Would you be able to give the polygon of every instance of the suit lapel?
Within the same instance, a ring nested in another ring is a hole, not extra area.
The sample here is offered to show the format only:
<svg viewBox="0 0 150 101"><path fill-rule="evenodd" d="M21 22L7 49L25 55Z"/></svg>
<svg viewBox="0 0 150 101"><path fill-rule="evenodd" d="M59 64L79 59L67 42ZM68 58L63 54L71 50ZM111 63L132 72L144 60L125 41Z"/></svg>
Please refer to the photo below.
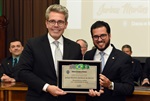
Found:
<svg viewBox="0 0 150 101"><path fill-rule="evenodd" d="M113 68L111 68L115 61L117 57L116 54L116 49L114 47L105 65L103 72L104 74L109 73L109 71Z"/></svg>
<svg viewBox="0 0 150 101"><path fill-rule="evenodd" d="M46 33L46 37L45 35L41 41L43 42L41 42L44 52L43 52L46 58L46 59L48 62L50 66L56 75L55 71L54 62L53 58L52 53L48 39L47 35Z"/></svg>
<svg viewBox="0 0 150 101"><path fill-rule="evenodd" d="M92 49L89 57L87 57L89 61L90 60L94 60L94 56L97 49L93 49L93 51Z"/></svg>
<svg viewBox="0 0 150 101"><path fill-rule="evenodd" d="M69 59L70 52L70 48L69 50L70 47L70 45L69 42L65 39L67 38L62 37L64 38L64 46L63 59Z"/></svg>
<svg viewBox="0 0 150 101"><path fill-rule="evenodd" d="M12 63L12 58L11 56L8 60L6 65L8 66L6 66L9 72L12 72L12 66L13 68Z"/></svg>

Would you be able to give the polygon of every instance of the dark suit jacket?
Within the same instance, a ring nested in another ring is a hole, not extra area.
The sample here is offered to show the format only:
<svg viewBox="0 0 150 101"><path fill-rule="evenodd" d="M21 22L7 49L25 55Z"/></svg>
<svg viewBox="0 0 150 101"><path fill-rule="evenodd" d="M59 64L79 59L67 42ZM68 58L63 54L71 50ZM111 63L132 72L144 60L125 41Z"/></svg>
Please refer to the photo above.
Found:
<svg viewBox="0 0 150 101"><path fill-rule="evenodd" d="M102 74L106 76L110 80L114 82L114 90L109 90L108 88L104 88L104 93L99 97L91 97L87 96L86 99L86 101L125 101L126 95L128 95L132 94L134 90L134 86L132 72L131 57L128 55L119 50L117 50L113 45L113 49L106 63L103 71ZM97 49L94 49L87 52L84 57L85 60L93 60L96 50Z"/></svg>
<svg viewBox="0 0 150 101"><path fill-rule="evenodd" d="M75 96L71 94L68 94L64 96L55 97L53 96L49 93L47 93L42 90L45 83L49 83L51 85L57 85L57 78L54 65L54 61L52 55L51 48L48 40L47 33L46 35L36 38L30 39L27 43L25 48L20 58L20 60L18 64L18 68L19 66L20 68L18 75L21 81L25 82L28 86L28 90L27 94L26 101L75 101ZM63 59L81 60L82 58L81 50L79 44L76 43L64 37L64 48Z"/></svg>
<svg viewBox="0 0 150 101"><path fill-rule="evenodd" d="M5 74L9 76L10 77L15 78L13 79L18 80L16 76L14 76L13 72L15 68L16 67L12 67L12 58L13 60L12 56L6 58L2 61L0 69L0 79L4 73Z"/></svg>
<svg viewBox="0 0 150 101"><path fill-rule="evenodd" d="M133 71L133 75L135 84L136 86L136 83L139 85L138 83L142 76L143 71L142 66L139 60L133 58L132 61Z"/></svg>
<svg viewBox="0 0 150 101"><path fill-rule="evenodd" d="M147 58L145 63L144 68L142 82L143 80L143 79L148 78L150 82L150 58Z"/></svg>

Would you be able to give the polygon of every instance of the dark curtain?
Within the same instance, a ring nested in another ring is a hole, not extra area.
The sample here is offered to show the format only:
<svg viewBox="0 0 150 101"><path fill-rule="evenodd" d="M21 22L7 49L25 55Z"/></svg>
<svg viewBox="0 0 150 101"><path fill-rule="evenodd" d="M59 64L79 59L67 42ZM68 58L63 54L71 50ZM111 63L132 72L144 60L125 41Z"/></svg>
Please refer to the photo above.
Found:
<svg viewBox="0 0 150 101"><path fill-rule="evenodd" d="M9 46L9 41L13 39L14 38L21 39L25 46L27 40L32 37L40 36L41 35L47 33L47 30L45 24L45 11L48 6L52 4L59 4L59 0L3 0L3 15L7 18L8 22L7 30L6 35L6 48L7 46L6 54L7 56L11 54L9 52L8 50Z"/></svg>

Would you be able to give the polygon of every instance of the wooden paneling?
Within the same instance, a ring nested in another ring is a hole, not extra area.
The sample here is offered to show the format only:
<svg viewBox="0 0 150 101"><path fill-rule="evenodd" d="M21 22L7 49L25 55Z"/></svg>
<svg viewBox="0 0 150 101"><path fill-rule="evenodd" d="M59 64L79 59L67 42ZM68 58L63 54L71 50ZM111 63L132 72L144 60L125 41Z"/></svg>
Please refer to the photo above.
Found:
<svg viewBox="0 0 150 101"><path fill-rule="evenodd" d="M5 53L6 55L5 51L5 47L6 37L6 30L7 24L7 20L4 16L0 16L0 63L2 59L5 58Z"/></svg>

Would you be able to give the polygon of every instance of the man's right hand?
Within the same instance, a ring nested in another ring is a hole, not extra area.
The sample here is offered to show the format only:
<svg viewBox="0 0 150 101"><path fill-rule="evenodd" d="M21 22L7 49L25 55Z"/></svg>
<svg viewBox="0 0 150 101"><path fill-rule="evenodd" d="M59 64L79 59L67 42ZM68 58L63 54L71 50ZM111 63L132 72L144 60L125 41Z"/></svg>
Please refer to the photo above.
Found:
<svg viewBox="0 0 150 101"><path fill-rule="evenodd" d="M61 89L54 85L49 85L46 90L48 92L54 96L64 95L68 93L65 92Z"/></svg>

